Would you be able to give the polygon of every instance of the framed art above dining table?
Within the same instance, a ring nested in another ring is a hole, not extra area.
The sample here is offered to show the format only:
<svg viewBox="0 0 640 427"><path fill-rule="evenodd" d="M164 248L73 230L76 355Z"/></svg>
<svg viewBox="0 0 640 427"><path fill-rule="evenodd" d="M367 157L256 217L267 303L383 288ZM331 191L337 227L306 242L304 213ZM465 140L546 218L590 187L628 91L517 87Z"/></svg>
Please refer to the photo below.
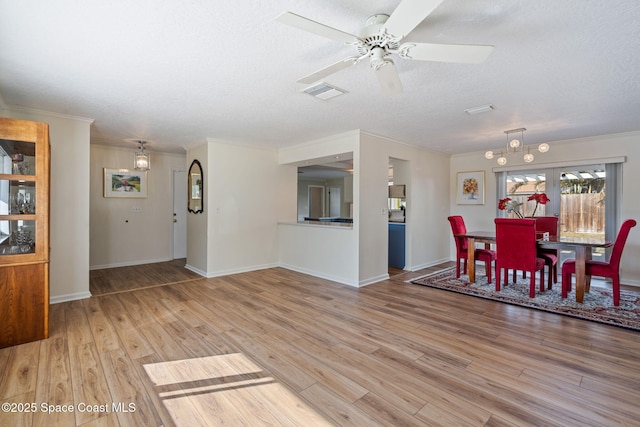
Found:
<svg viewBox="0 0 640 427"><path fill-rule="evenodd" d="M484 205L485 193L485 171L472 171L470 172L460 172L457 174L456 189L456 203L460 205Z"/></svg>

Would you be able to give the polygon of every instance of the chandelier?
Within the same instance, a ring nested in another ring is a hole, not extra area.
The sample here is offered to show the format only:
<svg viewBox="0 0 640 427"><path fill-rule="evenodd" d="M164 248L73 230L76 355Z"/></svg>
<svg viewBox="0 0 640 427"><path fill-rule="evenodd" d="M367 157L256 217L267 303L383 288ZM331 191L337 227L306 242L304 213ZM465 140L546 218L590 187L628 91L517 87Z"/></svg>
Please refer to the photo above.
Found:
<svg viewBox="0 0 640 427"><path fill-rule="evenodd" d="M530 163L534 161L534 154L531 153L531 146L526 146L526 153L525 153L524 134L525 128L519 128L503 131L506 135L507 143L505 148L498 151L488 151L484 154L486 159L492 159L498 154L497 162L501 167L507 163L507 159L506 155L511 154L524 153L523 159L526 163ZM549 151L549 145L546 143L541 143L537 148L538 151L542 153ZM510 135L520 133L520 140L516 137L510 139Z"/></svg>
<svg viewBox="0 0 640 427"><path fill-rule="evenodd" d="M134 169L140 171L146 171L150 170L150 155L145 150L144 146L146 143L146 141L137 141L139 145L138 151L134 153Z"/></svg>

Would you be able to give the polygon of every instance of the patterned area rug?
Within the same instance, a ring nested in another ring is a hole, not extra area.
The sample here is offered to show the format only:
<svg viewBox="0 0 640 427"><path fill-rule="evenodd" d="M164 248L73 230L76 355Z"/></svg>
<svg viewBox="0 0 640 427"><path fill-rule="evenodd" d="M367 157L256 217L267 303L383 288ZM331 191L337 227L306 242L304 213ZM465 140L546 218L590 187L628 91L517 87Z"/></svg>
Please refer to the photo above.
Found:
<svg viewBox="0 0 640 427"><path fill-rule="evenodd" d="M640 330L640 293L622 290L620 303L618 307L613 306L612 292L610 288L591 286L590 292L585 294L584 303L580 304L575 301L575 286L566 299L561 298L561 283L555 284L553 289L540 293L538 289L538 279L536 279L536 298L529 298L529 280L519 277L516 284L509 283L505 288L503 284L501 291L495 292L495 282L488 285L483 269L477 269L477 282L473 284L469 282L467 275L463 275L457 280L455 276L455 268L448 268L429 275L410 280L411 283L451 291L526 307L622 327L636 330Z"/></svg>

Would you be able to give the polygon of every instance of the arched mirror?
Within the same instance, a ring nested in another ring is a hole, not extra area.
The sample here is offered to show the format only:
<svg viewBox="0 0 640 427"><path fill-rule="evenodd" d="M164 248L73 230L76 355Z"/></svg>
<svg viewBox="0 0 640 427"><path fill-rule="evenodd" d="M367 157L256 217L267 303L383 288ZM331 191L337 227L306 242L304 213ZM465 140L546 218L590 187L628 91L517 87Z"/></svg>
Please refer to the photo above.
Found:
<svg viewBox="0 0 640 427"><path fill-rule="evenodd" d="M194 213L203 213L203 173L201 165L198 160L193 160L189 169L188 176L188 211Z"/></svg>

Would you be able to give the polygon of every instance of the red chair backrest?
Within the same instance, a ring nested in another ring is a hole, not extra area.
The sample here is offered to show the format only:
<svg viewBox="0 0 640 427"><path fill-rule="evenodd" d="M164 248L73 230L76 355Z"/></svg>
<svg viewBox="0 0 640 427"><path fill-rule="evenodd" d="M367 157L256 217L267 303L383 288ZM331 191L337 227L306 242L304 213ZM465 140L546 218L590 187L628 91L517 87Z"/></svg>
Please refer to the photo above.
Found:
<svg viewBox="0 0 640 427"><path fill-rule="evenodd" d="M534 219L519 219L495 218L496 232L496 236L497 258L501 268L513 269L527 271L535 271L537 247L536 242L536 230L535 226L536 222Z"/></svg>
<svg viewBox="0 0 640 427"><path fill-rule="evenodd" d="M542 217L536 217L532 218L537 222L535 227L537 232L548 232L550 236L558 236L558 222L559 218L555 216L546 216Z"/></svg>
<svg viewBox="0 0 640 427"><path fill-rule="evenodd" d="M637 225L636 221L632 219L628 219L623 222L614 243L609 262L612 268L619 269L622 252L626 243L627 238L631 228Z"/></svg>
<svg viewBox="0 0 640 427"><path fill-rule="evenodd" d="M456 234L465 234L467 230L462 216L449 216L448 219L451 225L452 233L453 233L458 255L467 253L467 238L455 237Z"/></svg>

